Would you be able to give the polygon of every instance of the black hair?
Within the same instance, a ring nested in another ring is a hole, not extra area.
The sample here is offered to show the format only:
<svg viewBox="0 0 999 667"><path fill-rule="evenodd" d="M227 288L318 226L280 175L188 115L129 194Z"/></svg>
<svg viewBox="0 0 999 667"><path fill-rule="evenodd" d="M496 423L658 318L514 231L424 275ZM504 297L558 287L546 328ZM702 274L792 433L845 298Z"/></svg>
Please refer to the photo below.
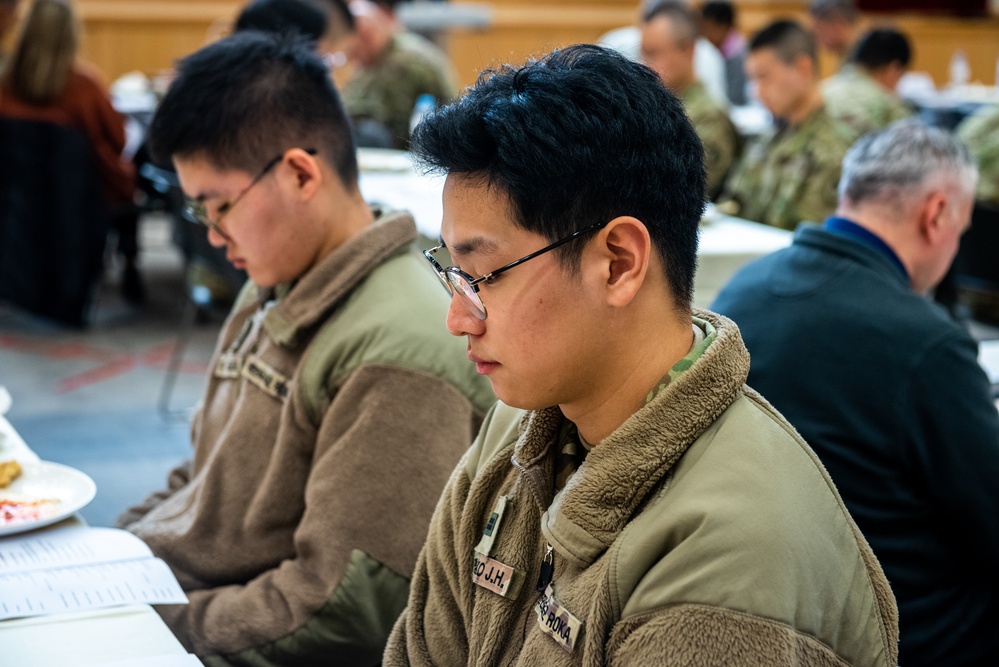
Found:
<svg viewBox="0 0 999 667"><path fill-rule="evenodd" d="M233 27L236 32L252 30L285 34L299 34L314 45L325 33L327 26L327 17L318 7L313 4L296 0L255 0L242 9Z"/></svg>
<svg viewBox="0 0 999 667"><path fill-rule="evenodd" d="M870 70L876 70L891 64L896 61L904 68L908 66L911 59L911 49L909 41L903 33L890 28L880 28L871 30L862 36L854 48L851 60Z"/></svg>
<svg viewBox="0 0 999 667"><path fill-rule="evenodd" d="M689 308L693 287L699 221L704 207L705 177L702 145L677 98L668 91L654 71L609 49L589 44L563 48L519 67L508 65L483 72L463 97L430 113L416 129L410 145L419 162L429 171L477 176L509 197L517 224L554 242L583 228L624 215L633 216L645 223L663 266L678 308ZM555 251L563 266L575 272L586 236Z"/></svg>
<svg viewBox="0 0 999 667"><path fill-rule="evenodd" d="M755 34L748 43L747 51L751 53L766 48L773 49L780 60L787 65L792 64L798 56L805 55L811 59L813 63L818 63L818 53L816 41L812 33L807 30L797 22L789 19L782 19L773 22Z"/></svg>
<svg viewBox="0 0 999 667"><path fill-rule="evenodd" d="M665 17L670 21L672 38L681 49L693 46L697 39L700 31L700 16L682 0L658 0L644 5L640 23L646 24L660 17Z"/></svg>
<svg viewBox="0 0 999 667"><path fill-rule="evenodd" d="M728 27L733 27L735 23L735 11L733 5L729 2L722 0L712 0L704 4L701 9L701 14L703 18Z"/></svg>
<svg viewBox="0 0 999 667"><path fill-rule="evenodd" d="M150 127L149 138L150 151L157 162L166 163L175 156L204 158L219 169L237 169L254 174L274 157L293 147L318 150L318 156L332 166L348 189L356 183L358 170L350 126L326 66L303 39L254 31L245 31L213 43L179 61L176 78L158 108Z"/></svg>

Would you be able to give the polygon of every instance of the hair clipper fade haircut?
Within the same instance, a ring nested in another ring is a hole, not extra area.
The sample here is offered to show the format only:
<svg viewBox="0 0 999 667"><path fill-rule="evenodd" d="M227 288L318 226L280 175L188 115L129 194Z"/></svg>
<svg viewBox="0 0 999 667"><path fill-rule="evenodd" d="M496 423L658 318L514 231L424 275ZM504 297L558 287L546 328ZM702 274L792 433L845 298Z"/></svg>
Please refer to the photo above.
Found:
<svg viewBox="0 0 999 667"><path fill-rule="evenodd" d="M416 129L410 147L428 171L475 176L509 196L518 225L553 242L578 230L620 216L634 216L645 224L663 264L678 307L688 309L692 294L699 220L703 211L705 180L702 146L678 99L667 90L653 71L608 49L591 45L578 45L555 51L520 67L507 66L485 71L463 97L430 113ZM554 251L564 267L577 271L585 236Z"/></svg>
<svg viewBox="0 0 999 667"><path fill-rule="evenodd" d="M254 0L250 4L246 5L238 16L234 26L236 32L251 30L284 34L296 34L306 38L314 46L327 30L327 16L316 5L300 0Z"/></svg>
<svg viewBox="0 0 999 667"><path fill-rule="evenodd" d="M157 162L166 163L175 156L204 158L218 169L235 169L255 174L270 159L293 147L318 150L318 157L332 165L347 188L356 185L358 170L350 126L326 66L303 39L247 30L213 43L180 61L177 76L158 108L150 127L149 149Z"/></svg>
<svg viewBox="0 0 999 667"><path fill-rule="evenodd" d="M792 65L798 56L805 55L814 63L818 63L818 52L814 35L794 20L781 19L774 22L765 27L753 36L747 46L750 53L767 48L773 49L780 61L786 65Z"/></svg>
<svg viewBox="0 0 999 667"><path fill-rule="evenodd" d="M695 44L700 32L700 20L698 14L682 0L659 0L644 5L641 22L644 25L660 17L666 17L670 23L670 35L679 48L690 48Z"/></svg>
<svg viewBox="0 0 999 667"><path fill-rule="evenodd" d="M910 43L905 34L890 28L879 28L870 30L858 41L851 56L851 60L871 70L876 70L896 62L903 68L908 67L912 55Z"/></svg>

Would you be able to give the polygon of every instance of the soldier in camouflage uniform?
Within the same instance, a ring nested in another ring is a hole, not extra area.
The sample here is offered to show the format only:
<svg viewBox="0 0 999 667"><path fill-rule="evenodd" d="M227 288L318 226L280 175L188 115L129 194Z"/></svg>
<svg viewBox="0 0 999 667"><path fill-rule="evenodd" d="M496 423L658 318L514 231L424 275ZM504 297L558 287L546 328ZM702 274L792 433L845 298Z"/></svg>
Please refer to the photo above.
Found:
<svg viewBox="0 0 999 667"><path fill-rule="evenodd" d="M390 132L393 147L406 148L408 143L410 119L418 96L425 94L432 95L437 103L446 102L455 96L456 88L452 71L446 56L433 44L419 35L398 31L396 22L383 8L365 0L355 0L350 6L355 15L357 31L356 44L350 54L351 61L358 67L341 93L345 109L354 121L373 120L383 125Z"/></svg>
<svg viewBox="0 0 999 667"><path fill-rule="evenodd" d="M665 0L649 6L642 17L641 34L641 54L643 62L656 71L667 86L682 99L685 110L704 146L704 159L708 178L706 191L709 199L714 200L721 191L726 177L739 151L740 138L725 109L712 98L703 84L694 77L694 49L698 33L697 18L685 4L675 0Z"/></svg>
<svg viewBox="0 0 999 667"><path fill-rule="evenodd" d="M817 61L814 38L797 23L790 21L778 21L764 29L751 40L746 63L748 76L756 82L761 100L776 118L775 127L750 145L727 183L719 208L723 212L791 230L804 220L821 221L835 210L841 161L857 135L856 131L830 116L824 106L820 87L816 77Z"/></svg>
<svg viewBox="0 0 999 667"><path fill-rule="evenodd" d="M900 31L885 28L872 30L865 34L858 43L851 57L851 62L844 66L839 73L826 80L822 87L827 109L830 114L850 124L860 135L880 129L895 121L911 116L911 111L895 94L896 85L906 70L911 58L911 51L907 38Z"/></svg>
<svg viewBox="0 0 999 667"><path fill-rule="evenodd" d="M967 146L977 162L980 174L976 192L976 200L999 206L999 106L988 106L980 109L973 115L962 122L957 131L957 135Z"/></svg>

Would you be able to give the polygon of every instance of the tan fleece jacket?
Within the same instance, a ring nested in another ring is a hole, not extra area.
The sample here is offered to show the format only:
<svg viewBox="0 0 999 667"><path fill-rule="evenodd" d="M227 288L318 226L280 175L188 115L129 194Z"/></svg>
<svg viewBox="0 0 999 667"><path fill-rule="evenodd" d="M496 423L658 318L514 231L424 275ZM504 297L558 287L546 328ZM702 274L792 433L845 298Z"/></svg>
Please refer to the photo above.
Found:
<svg viewBox="0 0 999 667"><path fill-rule="evenodd" d="M410 246L417 232L410 216L396 213L330 254L270 307L254 302L235 308L221 333L205 398L193 428L194 458L171 475L170 488L122 516L118 523L140 536L171 566L191 602L157 609L184 645L209 664L377 664L394 619L405 604L407 583L441 489L493 399L487 383L467 360L463 341L449 336L443 326L448 300L432 272Z"/></svg>
<svg viewBox="0 0 999 667"><path fill-rule="evenodd" d="M734 323L711 313L699 312L719 333L698 361L592 450L562 491L553 497L554 443L564 417L557 407L525 414L500 404L488 415L476 442L452 475L436 512L411 585L409 606L394 629L385 657L385 665L544 665L879 665L896 665L898 628L895 602L882 571L813 452L763 399L743 385L750 361ZM554 607L535 588L549 544L552 548Z"/></svg>

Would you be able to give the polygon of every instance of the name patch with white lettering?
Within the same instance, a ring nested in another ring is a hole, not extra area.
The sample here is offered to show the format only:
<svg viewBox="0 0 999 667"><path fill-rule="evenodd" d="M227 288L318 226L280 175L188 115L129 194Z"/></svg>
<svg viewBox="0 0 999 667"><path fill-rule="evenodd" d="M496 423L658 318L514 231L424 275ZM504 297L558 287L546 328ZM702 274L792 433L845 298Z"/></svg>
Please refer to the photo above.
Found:
<svg viewBox="0 0 999 667"><path fill-rule="evenodd" d="M473 558L472 581L476 584L503 597L515 597L520 587L520 577L514 568L499 561L479 553L475 552Z"/></svg>
<svg viewBox="0 0 999 667"><path fill-rule="evenodd" d="M242 376L270 395L282 401L286 399L289 391L288 379L257 357L252 356L247 358L241 372Z"/></svg>
<svg viewBox="0 0 999 667"><path fill-rule="evenodd" d="M549 584L544 593L542 593L536 605L538 624L542 631L552 637L565 651L572 653L585 624L561 605L556 599L553 584Z"/></svg>

